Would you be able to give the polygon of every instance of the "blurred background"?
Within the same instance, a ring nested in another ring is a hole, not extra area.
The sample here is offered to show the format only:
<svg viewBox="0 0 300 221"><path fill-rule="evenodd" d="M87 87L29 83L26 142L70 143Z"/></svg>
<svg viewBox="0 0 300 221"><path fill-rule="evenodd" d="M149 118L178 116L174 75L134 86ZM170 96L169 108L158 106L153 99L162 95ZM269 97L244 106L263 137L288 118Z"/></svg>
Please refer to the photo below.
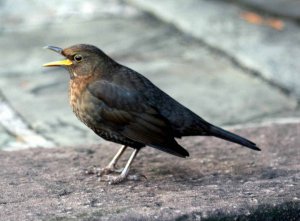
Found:
<svg viewBox="0 0 300 221"><path fill-rule="evenodd" d="M300 117L299 105L300 95L300 47L300 1L294 0L166 0L90 0L82 1L76 0L54 1L30 0L0 0L0 47L1 55L0 64L0 149L9 150L32 147L79 146L104 142L74 117L68 102L68 75L65 70L57 68L48 69L40 67L44 63L61 59L58 55L42 48L48 44L64 48L79 43L84 43L96 45L117 61L140 72L173 97L207 120L221 126L274 121L284 118L290 120Z"/></svg>

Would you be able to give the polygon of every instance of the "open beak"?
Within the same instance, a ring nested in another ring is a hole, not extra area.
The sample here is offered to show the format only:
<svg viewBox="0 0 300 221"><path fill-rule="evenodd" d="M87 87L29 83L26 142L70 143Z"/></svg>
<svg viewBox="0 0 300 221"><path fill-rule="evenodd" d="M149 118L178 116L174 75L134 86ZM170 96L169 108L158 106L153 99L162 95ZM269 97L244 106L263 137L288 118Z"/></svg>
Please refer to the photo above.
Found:
<svg viewBox="0 0 300 221"><path fill-rule="evenodd" d="M51 62L44 64L43 63L43 67L47 67L60 66L68 66L73 64L71 60L67 59L64 60ZM58 53L62 55L62 51L64 50L58 47L52 46L46 46L43 48L48 49L49 49Z"/></svg>

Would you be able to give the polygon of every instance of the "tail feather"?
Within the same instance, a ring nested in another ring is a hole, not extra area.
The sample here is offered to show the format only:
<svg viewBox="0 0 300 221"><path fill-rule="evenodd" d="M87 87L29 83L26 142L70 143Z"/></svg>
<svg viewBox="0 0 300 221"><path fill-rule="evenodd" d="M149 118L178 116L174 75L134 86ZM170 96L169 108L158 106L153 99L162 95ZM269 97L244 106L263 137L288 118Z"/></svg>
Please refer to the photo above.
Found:
<svg viewBox="0 0 300 221"><path fill-rule="evenodd" d="M256 144L251 141L244 138L235 134L220 128L215 126L211 125L210 131L210 135L215 136L222 139L236 143L254 150L259 151L260 151L260 148L257 147Z"/></svg>

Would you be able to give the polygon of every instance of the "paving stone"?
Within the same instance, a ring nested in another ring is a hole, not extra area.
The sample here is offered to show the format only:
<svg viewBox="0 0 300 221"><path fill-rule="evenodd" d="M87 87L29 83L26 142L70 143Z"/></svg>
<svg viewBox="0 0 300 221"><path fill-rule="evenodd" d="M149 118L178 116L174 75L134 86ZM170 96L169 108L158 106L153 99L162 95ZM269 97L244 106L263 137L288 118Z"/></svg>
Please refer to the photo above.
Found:
<svg viewBox="0 0 300 221"><path fill-rule="evenodd" d="M297 0L271 0L273 1L265 0L239 0L240 2L245 3L250 6L260 9L264 11L274 13L277 15L298 19L300 18L300 2Z"/></svg>
<svg viewBox="0 0 300 221"><path fill-rule="evenodd" d="M128 4L124 4L122 0L89 0L85 1L75 0L64 0L66 1L52 0L52 2L36 0L27 1L19 0L2 0L0 3L0 17L2 22L0 31L5 32L13 32L17 30L29 31L55 23L61 23L67 21L71 22L88 21L98 18L108 18L113 16L122 17L133 17L139 14L138 10Z"/></svg>
<svg viewBox="0 0 300 221"><path fill-rule="evenodd" d="M0 152L0 215L3 220L115 220L245 220L270 220L275 221L300 219L300 192L299 183L300 179L299 150L300 140L298 135L300 131L300 123L289 123L240 129L234 131L253 140L262 148L261 152L252 151L224 141L207 137L189 137L182 140L181 144L189 150L191 157L186 159L178 158L147 147L140 152L133 164L130 174L138 173L143 174L148 178L137 181L128 181L119 185L112 186L98 180L97 176L84 174L84 170L92 165L99 165L104 166L117 151L118 145L112 143L95 146L80 146L76 148L44 149L39 148L12 152ZM121 160L119 167L125 163L130 151Z"/></svg>
<svg viewBox="0 0 300 221"><path fill-rule="evenodd" d="M288 20L283 19L285 27L281 32L270 27L251 24L241 19L241 15L247 10L236 5L231 2L198 0L180 0L175 2L171 0L161 1L158 0L150 1L127 0L132 4L154 15L168 23L172 24L185 33L199 39L212 47L222 51L242 66L250 69L269 81L273 82L281 87L291 91L300 100L300 86L299 75L300 63L298 58L300 57L300 48L295 46L300 43L300 30L298 25Z"/></svg>
<svg viewBox="0 0 300 221"><path fill-rule="evenodd" d="M5 129L6 128L3 128L0 124L0 146L2 147L1 150L4 146L5 148L9 142L10 141L14 138L13 137L9 135Z"/></svg>
<svg viewBox="0 0 300 221"><path fill-rule="evenodd" d="M5 129L5 133L12 139L9 141L5 140L6 142L1 145L1 150L6 149L8 150L21 149L32 147L51 147L55 146L55 143L50 141L34 131L24 119L10 106L8 102L3 96L3 94L0 94L0 125ZM8 137L4 135L3 137Z"/></svg>

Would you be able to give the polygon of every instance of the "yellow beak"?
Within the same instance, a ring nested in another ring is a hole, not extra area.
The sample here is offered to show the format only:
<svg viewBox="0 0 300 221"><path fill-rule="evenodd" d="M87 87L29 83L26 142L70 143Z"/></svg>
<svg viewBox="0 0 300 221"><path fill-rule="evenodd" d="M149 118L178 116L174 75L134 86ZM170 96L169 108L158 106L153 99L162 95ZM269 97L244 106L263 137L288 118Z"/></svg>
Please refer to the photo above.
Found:
<svg viewBox="0 0 300 221"><path fill-rule="evenodd" d="M71 60L67 59L64 60L51 62L44 64L43 63L43 67L47 67L58 66L68 66L73 64Z"/></svg>
<svg viewBox="0 0 300 221"><path fill-rule="evenodd" d="M67 59L59 61L57 61L44 64L43 63L43 67L61 66L68 66L73 64L71 60ZM49 49L56 52L60 54L62 54L63 49L55 46L47 46L43 48L48 49Z"/></svg>

